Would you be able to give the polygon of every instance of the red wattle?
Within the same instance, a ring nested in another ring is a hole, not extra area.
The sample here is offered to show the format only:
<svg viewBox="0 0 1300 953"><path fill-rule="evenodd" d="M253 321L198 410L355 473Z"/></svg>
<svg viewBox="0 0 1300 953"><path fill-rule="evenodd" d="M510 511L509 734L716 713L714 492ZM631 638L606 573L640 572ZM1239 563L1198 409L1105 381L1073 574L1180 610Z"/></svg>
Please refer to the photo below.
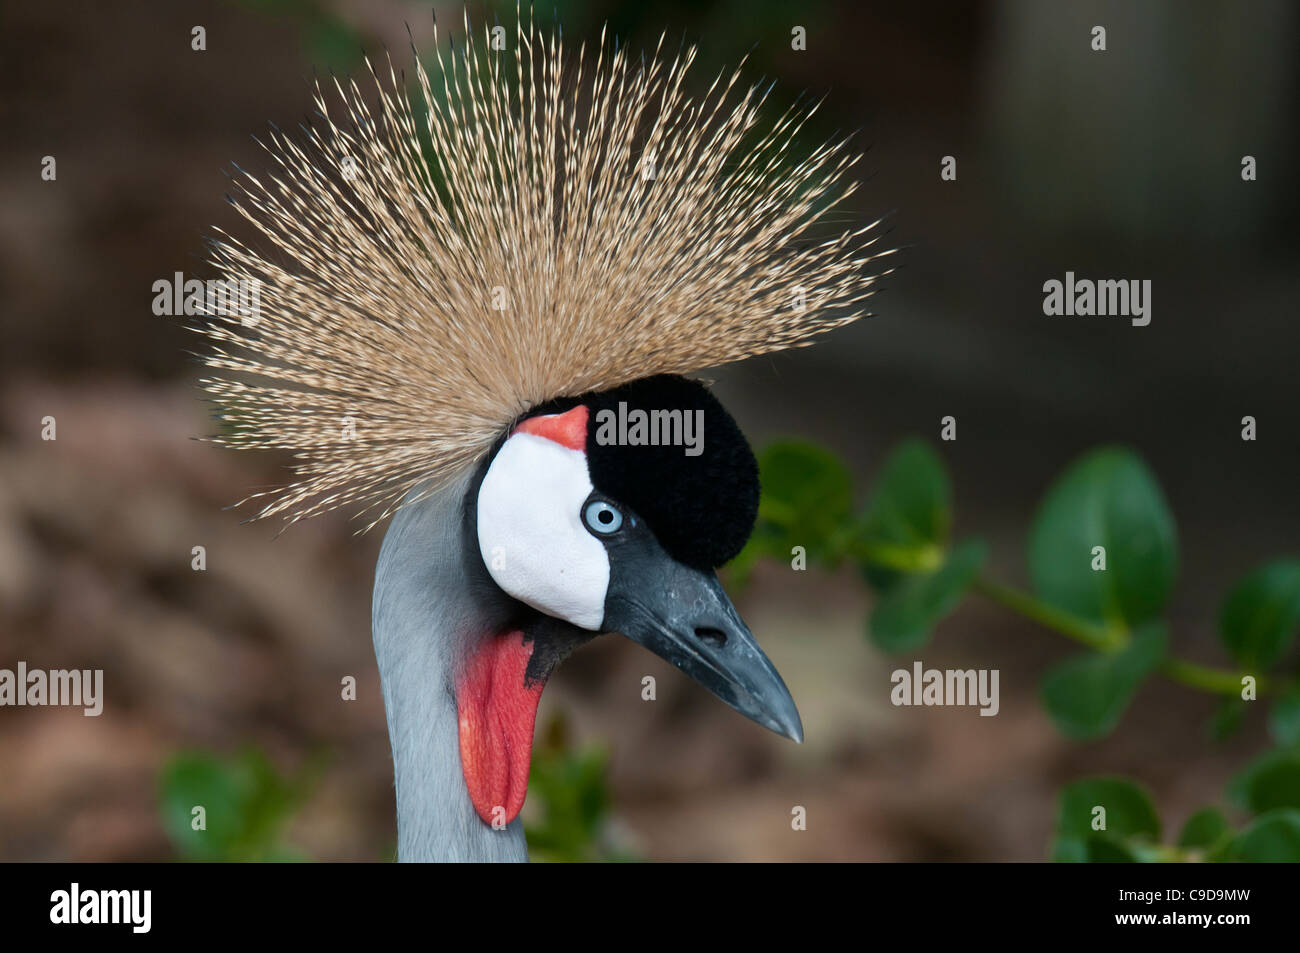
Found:
<svg viewBox="0 0 1300 953"><path fill-rule="evenodd" d="M544 682L525 687L525 674L534 643L524 641L522 632L514 631L486 640L469 659L457 687L459 742L463 773L474 808L484 823L508 824L518 816L526 797L535 720Z"/></svg>

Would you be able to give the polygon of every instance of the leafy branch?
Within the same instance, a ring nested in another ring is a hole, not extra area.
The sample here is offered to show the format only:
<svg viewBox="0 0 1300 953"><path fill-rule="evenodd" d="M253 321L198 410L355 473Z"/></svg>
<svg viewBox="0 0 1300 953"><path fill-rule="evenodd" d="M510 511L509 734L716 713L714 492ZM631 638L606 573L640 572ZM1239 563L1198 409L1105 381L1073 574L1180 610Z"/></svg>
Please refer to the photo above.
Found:
<svg viewBox="0 0 1300 953"><path fill-rule="evenodd" d="M1213 667L1173 655L1162 613L1179 571L1175 524L1157 481L1137 454L1119 446L1096 449L1072 464L1047 491L1032 522L1026 549L1030 591L1012 587L983 573L988 547L978 539L952 542L952 485L940 458L926 442L913 439L899 446L884 462L866 506L855 512L852 479L846 466L825 448L786 441L768 447L760 460L763 493L755 535L731 567L734 580L742 585L762 558L788 561L793 568L854 566L877 595L866 626L870 640L887 654L914 652L926 646L935 627L971 592L1084 646L1086 651L1055 665L1043 676L1041 698L1054 723L1069 738L1094 739L1113 731L1141 685L1154 674L1223 699L1212 730L1223 737L1238 725L1248 702L1266 694L1270 702L1270 729L1281 750L1269 753L1262 798L1237 794L1237 803L1260 816L1211 858L1210 843L1195 830L1170 847L1157 844L1158 829L1142 820L1118 840L1112 826L1100 851L1112 860L1122 841L1130 859L1262 859L1263 830L1294 844L1300 860L1300 691L1294 678L1276 671L1300 628L1300 559L1284 558L1263 564L1236 583L1220 606L1218 632L1232 666ZM1098 779L1099 789L1131 803L1121 816L1141 814L1126 780ZM1062 823L1060 838L1080 838L1074 814ZM1098 859L1081 848L1056 851L1061 859Z"/></svg>
<svg viewBox="0 0 1300 953"><path fill-rule="evenodd" d="M308 861L311 856L291 844L289 833L294 821L316 794L327 757L320 751L295 773L283 773L262 749L249 745L230 755L195 749L178 752L168 759L159 773L159 815L176 857L184 861L261 862ZM541 732L532 757L526 828L532 859L539 861L633 861L639 859L611 820L607 753L598 747L575 745L570 739L566 719L557 714ZM384 853L390 860L395 853L390 844Z"/></svg>

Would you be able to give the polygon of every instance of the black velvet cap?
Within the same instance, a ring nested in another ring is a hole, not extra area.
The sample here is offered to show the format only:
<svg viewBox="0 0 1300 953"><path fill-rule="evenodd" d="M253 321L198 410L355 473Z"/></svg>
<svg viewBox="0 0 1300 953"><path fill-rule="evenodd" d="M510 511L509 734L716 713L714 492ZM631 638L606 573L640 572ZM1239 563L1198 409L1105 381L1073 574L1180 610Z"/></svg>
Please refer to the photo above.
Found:
<svg viewBox="0 0 1300 953"><path fill-rule="evenodd" d="M739 553L751 534L758 511L759 495L758 467L751 448L733 418L703 384L677 375L656 375L606 391L552 401L532 409L526 416L562 413L582 403L589 408L586 452L592 483L596 491L629 508L647 524L664 550L677 561L698 569L718 568ZM691 457L682 444L644 445L600 439L618 433L620 421L635 420L634 410L646 413L679 411L691 415L692 427L702 411L701 453Z"/></svg>

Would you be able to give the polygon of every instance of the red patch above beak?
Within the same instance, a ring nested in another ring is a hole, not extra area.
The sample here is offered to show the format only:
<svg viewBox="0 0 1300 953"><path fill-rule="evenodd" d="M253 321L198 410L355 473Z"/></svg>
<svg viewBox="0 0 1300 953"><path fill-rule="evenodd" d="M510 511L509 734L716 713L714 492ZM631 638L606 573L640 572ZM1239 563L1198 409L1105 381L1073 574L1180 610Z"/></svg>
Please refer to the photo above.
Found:
<svg viewBox="0 0 1300 953"><path fill-rule="evenodd" d="M540 681L526 687L525 675L534 644L523 640L523 632L513 631L487 640L469 660L457 687L459 742L463 773L474 808L484 823L504 828L518 816L526 797L535 718L544 683Z"/></svg>
<svg viewBox="0 0 1300 953"><path fill-rule="evenodd" d="M589 415L587 406L579 405L566 412L559 414L537 416L528 418L516 427L514 433L527 433L546 438L571 449L585 452Z"/></svg>

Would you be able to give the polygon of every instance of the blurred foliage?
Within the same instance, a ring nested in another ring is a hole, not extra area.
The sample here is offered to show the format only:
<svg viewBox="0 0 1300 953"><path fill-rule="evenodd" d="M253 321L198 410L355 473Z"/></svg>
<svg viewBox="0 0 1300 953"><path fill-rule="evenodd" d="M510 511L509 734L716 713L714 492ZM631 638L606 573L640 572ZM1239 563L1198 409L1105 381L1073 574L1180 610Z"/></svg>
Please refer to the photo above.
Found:
<svg viewBox="0 0 1300 953"><path fill-rule="evenodd" d="M1080 862L1138 862L1181 861L1300 862L1300 758L1294 753L1271 752L1246 769L1229 787L1229 796L1252 817L1240 830L1234 829L1222 810L1213 806L1198 810L1186 821L1174 845L1160 843L1161 824L1149 795L1137 784L1122 778L1091 778L1072 783L1063 792L1052 856L1054 860Z"/></svg>
<svg viewBox="0 0 1300 953"><path fill-rule="evenodd" d="M1138 456L1121 448L1105 448L1091 452L1066 470L1049 490L1032 524L1028 545L1028 567L1034 591L1040 599L1091 623L1117 629L1140 626L1156 619L1165 604L1177 572L1176 540L1173 520L1158 484ZM1094 570L1090 553L1097 545L1105 548L1106 569Z"/></svg>
<svg viewBox="0 0 1300 953"><path fill-rule="evenodd" d="M162 769L160 781L160 807L163 825L179 858L192 861L299 861L310 859L284 843L284 828L306 799L314 785L319 763L311 762L293 778L281 775L263 752L250 747L228 758L202 751L186 751L173 756Z"/></svg>
<svg viewBox="0 0 1300 953"><path fill-rule="evenodd" d="M1220 616L1220 632L1226 648L1237 661L1246 667L1268 669L1276 663L1290 644L1300 623L1300 560L1280 560L1262 566L1240 581L1228 595Z"/></svg>
<svg viewBox="0 0 1300 953"><path fill-rule="evenodd" d="M202 751L186 751L173 756L161 771L159 804L163 825L178 857L187 861L252 862L310 861L310 857L285 843L285 828L313 793L324 760L316 757L294 776L281 775L264 752L250 746L229 757ZM607 781L608 755L598 747L575 748L569 741L566 720L557 715L542 735L533 752L528 798L529 818L526 829L531 858L538 861L630 861L639 859L620 844L611 827Z"/></svg>
<svg viewBox="0 0 1300 953"><path fill-rule="evenodd" d="M927 642L931 631L938 622L956 608L982 566L987 550L983 541L971 540L958 545L936 570L909 573L887 587L876 601L868 623L872 638L876 645L886 652L901 652L919 648Z"/></svg>
<svg viewBox="0 0 1300 953"><path fill-rule="evenodd" d="M556 715L533 750L528 796L531 808L525 828L531 859L538 861L561 862L594 861L630 861L638 859L615 842L609 819L610 798L607 786L608 753L598 746L575 748L570 742L567 721L562 715Z"/></svg>
<svg viewBox="0 0 1300 953"><path fill-rule="evenodd" d="M1152 623L1134 632L1125 647L1113 652L1087 652L1060 663L1047 673L1042 684L1042 696L1045 707L1062 733L1070 737L1084 740L1108 734L1116 727L1129 703L1146 677L1152 673L1165 655L1168 640L1162 623Z"/></svg>
<svg viewBox="0 0 1300 953"><path fill-rule="evenodd" d="M1127 852L1159 844L1161 824L1151 800L1139 786L1123 778L1093 778L1071 784L1063 791L1056 838L1051 858L1058 861L1110 861L1135 859ZM1102 830L1093 830L1093 825L1104 825Z"/></svg>
<svg viewBox="0 0 1300 953"><path fill-rule="evenodd" d="M937 452L914 438L888 454L868 501L855 514L848 467L826 449L798 441L770 445L759 458L763 495L755 534L730 569L733 582L744 585L762 558L788 562L793 568L854 566L877 594L866 630L875 647L892 654L923 649L938 624L973 590L1083 645L1088 649L1049 668L1042 681L1041 700L1060 732L1073 739L1094 739L1113 732L1145 679L1156 673L1221 698L1209 731L1218 740L1234 734L1258 691L1268 695L1270 733L1280 748L1261 757L1229 786L1232 801L1254 819L1237 832L1218 809L1208 808L1190 819L1176 846L1161 846L1159 817L1146 794L1134 783L1117 777L1080 781L1065 790L1053 856L1057 860L1300 860L1300 685L1275 669L1293 647L1300 624L1300 559L1279 559L1256 568L1232 588L1221 606L1219 632L1226 653L1239 669L1214 669L1172 656L1163 612L1178 573L1177 531L1160 486L1141 458L1127 448L1105 447L1084 454L1047 489L1029 531L1026 560L1032 591L1024 593L982 575L987 548L980 540L952 541L953 501L950 479ZM1105 807L1105 829L1093 830L1095 807Z"/></svg>

